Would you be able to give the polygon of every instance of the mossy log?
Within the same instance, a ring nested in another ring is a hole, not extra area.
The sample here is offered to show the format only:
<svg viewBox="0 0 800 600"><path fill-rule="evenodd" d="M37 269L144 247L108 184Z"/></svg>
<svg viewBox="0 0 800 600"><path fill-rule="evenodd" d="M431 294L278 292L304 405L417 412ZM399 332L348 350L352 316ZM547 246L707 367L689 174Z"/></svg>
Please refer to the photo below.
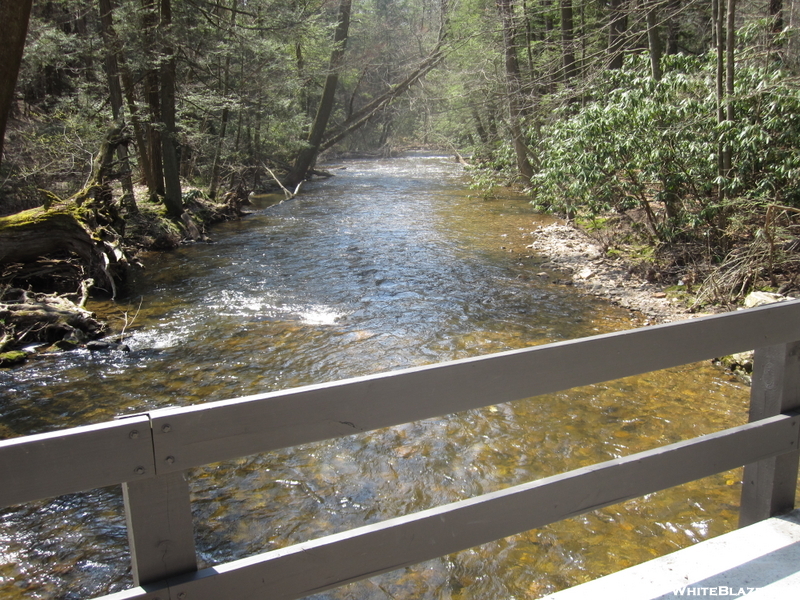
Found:
<svg viewBox="0 0 800 600"><path fill-rule="evenodd" d="M66 208L54 209L35 208L4 217L0 217L0 263L29 262L43 256L66 250L76 254L88 262L97 256L96 245L86 227L76 217L74 211Z"/></svg>
<svg viewBox="0 0 800 600"><path fill-rule="evenodd" d="M15 263L29 263L46 256L75 254L86 267L86 277L92 277L99 287L108 290L113 296L116 289L114 278L109 269L110 265L124 260L124 256L114 250L113 246L96 237L80 217L80 209L72 205L63 205L48 209L39 207L4 217L0 217L0 266Z"/></svg>

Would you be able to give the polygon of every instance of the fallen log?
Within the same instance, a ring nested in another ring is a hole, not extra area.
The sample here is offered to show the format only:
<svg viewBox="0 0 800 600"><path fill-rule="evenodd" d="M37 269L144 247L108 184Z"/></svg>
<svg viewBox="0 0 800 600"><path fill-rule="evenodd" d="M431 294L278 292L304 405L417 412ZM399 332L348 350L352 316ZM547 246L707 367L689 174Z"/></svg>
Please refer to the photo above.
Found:
<svg viewBox="0 0 800 600"><path fill-rule="evenodd" d="M119 257L108 244L96 238L80 218L80 209L67 205L48 209L41 207L28 210L4 217L0 217L0 266L15 263L31 263L41 258L58 254L74 254L79 258L87 270L86 277L91 277L96 282L98 288L106 289L110 295L115 296L116 286L113 274L109 270L110 265L120 262ZM75 289L80 285L77 281Z"/></svg>

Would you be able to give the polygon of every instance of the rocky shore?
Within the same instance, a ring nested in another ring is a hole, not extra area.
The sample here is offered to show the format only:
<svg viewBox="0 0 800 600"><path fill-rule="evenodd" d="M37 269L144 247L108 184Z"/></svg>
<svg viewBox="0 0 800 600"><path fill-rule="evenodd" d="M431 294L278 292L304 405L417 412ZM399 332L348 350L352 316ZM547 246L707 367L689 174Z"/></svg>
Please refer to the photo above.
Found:
<svg viewBox="0 0 800 600"><path fill-rule="evenodd" d="M724 307L705 308L703 312L695 311L681 301L678 295L668 292L665 285L644 281L640 276L632 274L630 266L624 260L608 258L601 247L579 229L563 223L541 226L523 235L529 242L525 248L548 258L539 267L563 276L561 282L640 313L646 317L645 324L668 323L727 311ZM753 365L753 351L718 358L713 361L729 371L743 383L750 384ZM744 309L789 299L782 295L765 292L753 292L744 299Z"/></svg>
<svg viewBox="0 0 800 600"><path fill-rule="evenodd" d="M701 316L700 312L693 312L677 298L666 293L664 285L647 282L639 276L632 274L629 266L625 261L607 257L602 248L580 230L567 224L556 223L539 227L525 234L528 242L526 248L549 258L540 267L564 276L562 282L599 297L603 297L616 304L639 312L645 316L648 324L665 323ZM715 311L706 310L703 315L723 311L719 309Z"/></svg>

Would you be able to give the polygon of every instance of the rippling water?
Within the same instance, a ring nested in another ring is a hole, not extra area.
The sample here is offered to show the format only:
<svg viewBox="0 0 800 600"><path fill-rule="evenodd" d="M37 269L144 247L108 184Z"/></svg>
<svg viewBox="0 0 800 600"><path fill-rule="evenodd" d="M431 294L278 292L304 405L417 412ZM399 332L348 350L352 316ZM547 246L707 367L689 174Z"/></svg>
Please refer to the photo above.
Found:
<svg viewBox="0 0 800 600"><path fill-rule="evenodd" d="M213 229L215 244L186 246L173 253L149 256L128 304L93 306L129 334L130 353L93 354L79 351L36 360L20 368L0 372L0 438L101 421L155 407L192 404L477 355L638 326L638 316L579 294L543 275L544 259L527 251L531 231L546 219L532 214L526 200L511 196L488 200L470 194L459 167L441 158L416 156L388 161L348 161L333 180L310 185L300 198L280 204L261 198L249 218ZM486 492L738 424L746 421L747 391L709 365L695 365L329 441L195 469L191 473L197 548L203 567ZM734 471L321 594L321 598L529 599L630 565L734 528L737 515L740 473ZM0 511L0 595L4 598L83 598L130 586L126 533L120 491L110 488Z"/></svg>

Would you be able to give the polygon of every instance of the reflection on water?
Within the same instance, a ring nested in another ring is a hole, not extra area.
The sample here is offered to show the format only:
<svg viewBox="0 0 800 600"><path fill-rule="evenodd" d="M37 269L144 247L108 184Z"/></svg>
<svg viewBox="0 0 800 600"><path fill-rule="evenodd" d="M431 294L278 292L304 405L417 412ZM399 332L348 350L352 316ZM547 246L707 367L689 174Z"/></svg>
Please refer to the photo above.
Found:
<svg viewBox="0 0 800 600"><path fill-rule="evenodd" d="M127 322L129 353L92 354L80 351L42 359L0 374L0 435L7 437L99 421L156 407L193 404L489 353L640 325L636 315L583 296L540 275L544 258L528 253L529 234L540 222L523 199L510 197L487 201L469 195L458 167L438 158L413 157L389 161L350 161L334 180L312 186L300 197L287 203L257 205L250 218L214 229L215 244L184 247L173 253L149 256L129 305L94 305L120 326ZM204 566L280 547L739 424L746 420L747 391L710 365L697 365L526 400L482 409L195 469L191 474L198 553ZM427 598L446 599L531 598L631 565L735 527L740 475L734 471L321 594L318 598ZM0 594L4 598L82 598L128 587L130 582L121 494L111 488L0 511Z"/></svg>

